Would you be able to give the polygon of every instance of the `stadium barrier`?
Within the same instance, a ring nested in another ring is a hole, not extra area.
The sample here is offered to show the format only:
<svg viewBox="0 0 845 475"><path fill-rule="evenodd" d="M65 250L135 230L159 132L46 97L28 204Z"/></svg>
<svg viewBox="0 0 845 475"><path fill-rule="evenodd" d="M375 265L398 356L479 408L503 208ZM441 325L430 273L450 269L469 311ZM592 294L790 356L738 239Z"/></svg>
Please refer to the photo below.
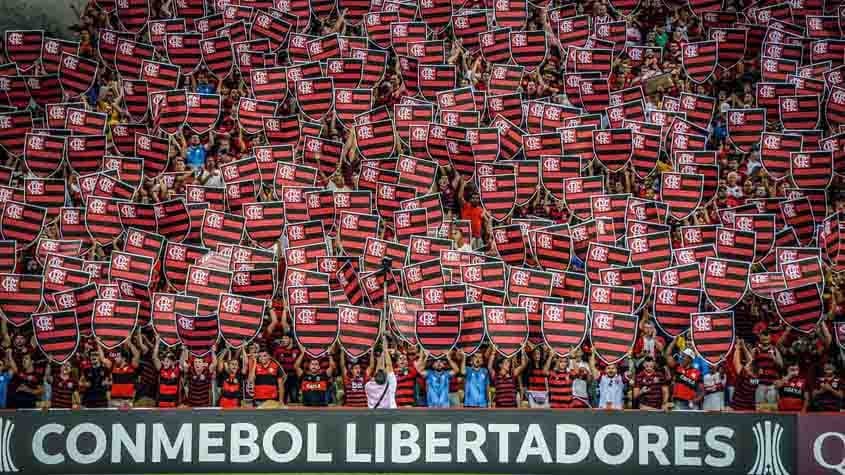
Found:
<svg viewBox="0 0 845 475"><path fill-rule="evenodd" d="M804 475L845 473L845 416L837 414L799 415L773 413L647 413L635 411L433 410L390 411L297 409L273 411L252 410L12 411L0 413L0 472L37 473L41 475L95 473L152 474L156 473L403 472L535 473L540 474L577 473L585 475L621 470L623 474L681 474Z"/></svg>

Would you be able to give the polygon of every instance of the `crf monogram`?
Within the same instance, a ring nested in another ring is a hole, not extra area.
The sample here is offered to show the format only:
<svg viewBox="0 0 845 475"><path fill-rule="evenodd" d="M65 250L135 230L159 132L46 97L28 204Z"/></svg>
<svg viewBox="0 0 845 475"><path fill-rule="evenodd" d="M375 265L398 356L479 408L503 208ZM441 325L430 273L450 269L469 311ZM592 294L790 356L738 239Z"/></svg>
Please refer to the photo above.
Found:
<svg viewBox="0 0 845 475"><path fill-rule="evenodd" d="M173 311L174 302L172 297L166 296L159 296L155 302L155 307L157 311L164 312L169 312Z"/></svg>
<svg viewBox="0 0 845 475"><path fill-rule="evenodd" d="M423 312L419 314L418 320L418 324L422 326L437 326L437 315L432 312Z"/></svg>
<svg viewBox="0 0 845 475"><path fill-rule="evenodd" d="M696 315L693 320L693 326L696 331L712 331L712 321L711 317L704 315Z"/></svg>
<svg viewBox="0 0 845 475"><path fill-rule="evenodd" d="M222 306L224 311L228 313L236 313L240 312L241 306L241 300L238 298L228 296L222 299Z"/></svg>
<svg viewBox="0 0 845 475"><path fill-rule="evenodd" d="M594 326L598 329L605 330L613 330L614 318L612 315L602 312L595 312L594 315L593 322Z"/></svg>
<svg viewBox="0 0 845 475"><path fill-rule="evenodd" d="M599 287L595 287L592 291L592 301L599 303L608 303L610 299L610 292L607 288Z"/></svg>

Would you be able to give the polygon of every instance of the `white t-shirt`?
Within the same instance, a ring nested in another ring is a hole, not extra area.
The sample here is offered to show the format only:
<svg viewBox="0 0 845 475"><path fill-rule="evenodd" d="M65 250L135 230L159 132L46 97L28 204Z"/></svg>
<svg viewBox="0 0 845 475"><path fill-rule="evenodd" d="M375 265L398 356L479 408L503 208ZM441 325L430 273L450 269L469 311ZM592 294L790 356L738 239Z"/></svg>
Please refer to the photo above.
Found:
<svg viewBox="0 0 845 475"><path fill-rule="evenodd" d="M379 404L379 400L385 390L385 385L377 384L374 379L370 379L365 385L365 391L369 408L374 408L378 402L378 408L388 408L393 409L397 408L395 396L397 385L396 376L392 373L388 373L386 383L388 387L387 391Z"/></svg>

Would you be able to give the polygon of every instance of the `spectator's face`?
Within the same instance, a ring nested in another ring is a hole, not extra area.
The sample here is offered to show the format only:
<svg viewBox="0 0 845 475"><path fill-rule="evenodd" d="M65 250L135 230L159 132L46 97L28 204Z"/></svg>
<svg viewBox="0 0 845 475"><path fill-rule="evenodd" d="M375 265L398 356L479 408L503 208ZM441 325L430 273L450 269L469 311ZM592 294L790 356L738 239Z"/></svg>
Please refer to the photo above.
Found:
<svg viewBox="0 0 845 475"><path fill-rule="evenodd" d="M270 357L267 351L261 351L258 356L258 359L261 364L264 365L268 364L270 360Z"/></svg>
<svg viewBox="0 0 845 475"><path fill-rule="evenodd" d="M606 372L608 376L612 378L616 376L618 370L616 365L615 364L611 364L606 367Z"/></svg>
<svg viewBox="0 0 845 475"><path fill-rule="evenodd" d="M484 365L482 364L484 363L482 354L476 353L472 358L472 366L475 368L479 368Z"/></svg>
<svg viewBox="0 0 845 475"><path fill-rule="evenodd" d="M351 370L353 377L359 377L362 373L362 369L360 364L356 363L357 364L352 365Z"/></svg>
<svg viewBox="0 0 845 475"><path fill-rule="evenodd" d="M556 367L558 371L565 371L568 367L568 360L565 358L560 358L560 357L556 359Z"/></svg>
<svg viewBox="0 0 845 475"><path fill-rule="evenodd" d="M439 359L434 361L433 367L435 371L441 371L445 370L445 362L443 359Z"/></svg>
<svg viewBox="0 0 845 475"><path fill-rule="evenodd" d="M834 375L835 369L834 365L830 363L826 363L823 368L825 376L829 377Z"/></svg>
<svg viewBox="0 0 845 475"><path fill-rule="evenodd" d="M400 368L407 368L408 366L408 359L406 355L404 354L400 354L397 361Z"/></svg>
<svg viewBox="0 0 845 475"><path fill-rule="evenodd" d="M787 367L787 374L790 378L798 376L800 372L800 368L797 364L793 364Z"/></svg>
<svg viewBox="0 0 845 475"><path fill-rule="evenodd" d="M163 367L167 369L171 368L174 364L174 360L172 355L168 354L164 358L162 362Z"/></svg>
<svg viewBox="0 0 845 475"><path fill-rule="evenodd" d="M61 375L66 377L69 376L72 370L72 367L70 363L64 363L61 367Z"/></svg>
<svg viewBox="0 0 845 475"><path fill-rule="evenodd" d="M200 144L200 140L199 136L195 134L191 136L191 145L192 145L196 146Z"/></svg>
<svg viewBox="0 0 845 475"><path fill-rule="evenodd" d="M202 358L195 358L193 362L193 364L195 371L200 372L204 371L207 366L207 365L206 361Z"/></svg>
<svg viewBox="0 0 845 475"><path fill-rule="evenodd" d="M644 363L644 368L646 372L651 373L655 370L655 365L654 361L650 360Z"/></svg>
<svg viewBox="0 0 845 475"><path fill-rule="evenodd" d="M470 201L473 206L477 206L480 205L480 195L475 192L471 194Z"/></svg>
<svg viewBox="0 0 845 475"><path fill-rule="evenodd" d="M320 372L320 364L318 360L310 360L309 365L309 372L312 374L316 374Z"/></svg>
<svg viewBox="0 0 845 475"><path fill-rule="evenodd" d="M227 362L226 367L228 371L230 374L234 374L238 372L239 368L239 361L236 359L232 359Z"/></svg>

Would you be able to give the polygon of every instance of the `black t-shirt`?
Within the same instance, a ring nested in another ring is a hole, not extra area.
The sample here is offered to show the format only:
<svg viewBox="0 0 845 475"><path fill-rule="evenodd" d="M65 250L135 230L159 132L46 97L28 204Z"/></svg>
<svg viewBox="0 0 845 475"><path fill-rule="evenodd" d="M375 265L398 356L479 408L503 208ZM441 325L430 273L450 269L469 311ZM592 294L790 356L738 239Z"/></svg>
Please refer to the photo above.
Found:
<svg viewBox="0 0 845 475"><path fill-rule="evenodd" d="M317 374L304 374L301 383L300 388L302 395L303 406L328 406L328 392L331 381L326 373L322 372Z"/></svg>
<svg viewBox="0 0 845 475"><path fill-rule="evenodd" d="M107 398L106 396L107 390L105 383L106 381L106 369L102 366L97 367L91 367L85 370L84 375L90 385L83 393L81 398L84 406L90 406L94 405L98 406L106 402Z"/></svg>

